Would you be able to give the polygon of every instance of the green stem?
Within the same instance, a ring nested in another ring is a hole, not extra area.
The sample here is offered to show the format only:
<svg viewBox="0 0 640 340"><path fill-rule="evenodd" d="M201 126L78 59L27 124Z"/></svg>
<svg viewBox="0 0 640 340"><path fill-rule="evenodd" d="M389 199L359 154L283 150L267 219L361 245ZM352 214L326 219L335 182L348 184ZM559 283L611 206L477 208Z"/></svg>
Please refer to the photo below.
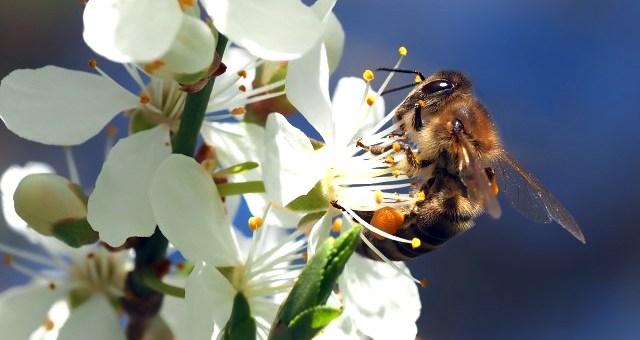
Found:
<svg viewBox="0 0 640 340"><path fill-rule="evenodd" d="M249 181L245 182L229 183L216 184L220 196L228 196L245 194L250 193L261 193L265 192L264 182L260 181Z"/></svg>
<svg viewBox="0 0 640 340"><path fill-rule="evenodd" d="M185 298L185 289L180 287L174 286L166 283L159 279L154 271L150 270L144 270L138 273L139 277L137 278L142 282L148 287L160 293L167 295L173 296L179 298Z"/></svg>

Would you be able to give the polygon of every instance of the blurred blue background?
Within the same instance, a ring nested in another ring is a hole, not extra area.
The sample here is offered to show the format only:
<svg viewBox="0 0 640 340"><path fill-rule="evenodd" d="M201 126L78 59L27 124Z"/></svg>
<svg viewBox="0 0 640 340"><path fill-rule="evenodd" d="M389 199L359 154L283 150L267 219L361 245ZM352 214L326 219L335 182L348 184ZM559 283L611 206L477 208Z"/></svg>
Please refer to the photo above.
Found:
<svg viewBox="0 0 640 340"><path fill-rule="evenodd" d="M347 33L345 54L332 83L342 76L360 76L364 69L394 65L397 47L404 45L410 50L403 66L428 74L439 69L456 69L466 72L474 82L477 95L491 111L507 149L544 183L576 217L586 235L587 245L580 244L558 225L538 225L525 219L503 202L504 217L496 221L482 216L474 229L447 244L443 249L410 262L415 277L426 277L431 284L420 291L424 308L419 321L419 336L424 339L602 339L637 339L640 335L640 210L637 206L640 189L636 175L640 161L640 132L640 44L640 1L553 0L361 1L339 1L335 10ZM0 78L16 68L39 67L49 64L84 70L87 60L95 55L82 42L82 6L77 1L0 1ZM31 160L47 161L65 175L61 149L23 141L0 125L0 169ZM84 185L92 185L103 160L104 135L74 149ZM0 267L0 289L25 280L9 268ZM0 241L28 244L3 228L0 232ZM402 100L403 92L385 98L389 109ZM121 70L104 62L100 65L113 75Z"/></svg>

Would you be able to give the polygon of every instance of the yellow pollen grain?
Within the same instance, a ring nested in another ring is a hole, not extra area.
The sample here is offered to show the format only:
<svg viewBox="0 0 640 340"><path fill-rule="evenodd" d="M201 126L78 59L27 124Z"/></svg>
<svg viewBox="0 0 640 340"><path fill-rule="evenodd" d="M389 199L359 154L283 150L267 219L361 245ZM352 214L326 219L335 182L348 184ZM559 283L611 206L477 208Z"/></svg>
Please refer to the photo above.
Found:
<svg viewBox="0 0 640 340"><path fill-rule="evenodd" d="M114 125L109 125L106 130L106 134L108 138L114 138L117 136L118 130L116 126Z"/></svg>
<svg viewBox="0 0 640 340"><path fill-rule="evenodd" d="M54 282L50 282L48 286L50 290L55 290L57 287L55 283Z"/></svg>
<svg viewBox="0 0 640 340"><path fill-rule="evenodd" d="M151 99L149 95L145 94L142 94L140 97L140 104L145 105L149 103Z"/></svg>
<svg viewBox="0 0 640 340"><path fill-rule="evenodd" d="M263 222L262 218L260 217L254 216L248 219L248 225L251 230L254 231L261 227Z"/></svg>
<svg viewBox="0 0 640 340"><path fill-rule="evenodd" d="M424 288L426 288L427 284L428 284L428 280L426 278L422 278L420 281L420 285Z"/></svg>
<svg viewBox="0 0 640 340"><path fill-rule="evenodd" d="M418 103L421 108L424 108L426 106L426 102L423 100L419 100Z"/></svg>
<svg viewBox="0 0 640 340"><path fill-rule="evenodd" d="M364 71L362 76L365 81L370 82L375 79L375 77L374 72L368 69Z"/></svg>
<svg viewBox="0 0 640 340"><path fill-rule="evenodd" d="M178 0L179 5L182 11L185 11L187 7L189 7L194 6L195 2L195 0Z"/></svg>
<svg viewBox="0 0 640 340"><path fill-rule="evenodd" d="M341 231L343 223L343 219L341 218L336 218L333 222L331 230L332 231L337 233Z"/></svg>
<svg viewBox="0 0 640 340"><path fill-rule="evenodd" d="M421 243L420 239L416 238L413 238L411 241L411 245L413 249L415 249L419 247L420 247Z"/></svg>
<svg viewBox="0 0 640 340"><path fill-rule="evenodd" d="M421 202L425 200L426 198L426 196L424 192L421 191L416 194L416 200L419 202Z"/></svg>
<svg viewBox="0 0 640 340"><path fill-rule="evenodd" d="M240 92L246 92L246 86L244 85L240 85L238 88Z"/></svg>
<svg viewBox="0 0 640 340"><path fill-rule="evenodd" d="M400 46L402 47L399 47L398 52L401 56L406 56L407 52L407 50L404 46Z"/></svg>
<svg viewBox="0 0 640 340"><path fill-rule="evenodd" d="M392 148L395 153L397 153L401 151L401 147L400 143L396 142L395 141L392 145Z"/></svg>
<svg viewBox="0 0 640 340"><path fill-rule="evenodd" d="M374 193L375 202L378 204L382 203L383 201L383 196L382 191L378 190L377 189Z"/></svg>
<svg viewBox="0 0 640 340"><path fill-rule="evenodd" d="M246 78L247 76L247 71L245 70L241 70L237 72L237 75L243 78Z"/></svg>
<svg viewBox="0 0 640 340"><path fill-rule="evenodd" d="M44 321L43 326L46 332L47 331L51 331L55 326L54 322L50 319L48 319L48 318Z"/></svg>
<svg viewBox="0 0 640 340"><path fill-rule="evenodd" d="M233 115L241 115L246 113L246 109L243 107L237 107L233 109L232 108L231 113Z"/></svg>
<svg viewBox="0 0 640 340"><path fill-rule="evenodd" d="M165 63L161 60L156 60L144 66L144 71L150 74L152 74L153 73L164 66L165 66Z"/></svg>
<svg viewBox="0 0 640 340"><path fill-rule="evenodd" d="M375 103L376 99L374 95L368 95L366 99L366 101L367 105L371 106Z"/></svg>
<svg viewBox="0 0 640 340"><path fill-rule="evenodd" d="M401 173L399 170L394 170L393 172L392 170L392 175L397 178Z"/></svg>
<svg viewBox="0 0 640 340"><path fill-rule="evenodd" d="M13 256L9 255L5 255L3 261L4 264L7 265L12 265L14 261L14 260Z"/></svg>
<svg viewBox="0 0 640 340"><path fill-rule="evenodd" d="M92 68L96 68L97 66L97 61L94 59L90 59L88 62L89 67Z"/></svg>

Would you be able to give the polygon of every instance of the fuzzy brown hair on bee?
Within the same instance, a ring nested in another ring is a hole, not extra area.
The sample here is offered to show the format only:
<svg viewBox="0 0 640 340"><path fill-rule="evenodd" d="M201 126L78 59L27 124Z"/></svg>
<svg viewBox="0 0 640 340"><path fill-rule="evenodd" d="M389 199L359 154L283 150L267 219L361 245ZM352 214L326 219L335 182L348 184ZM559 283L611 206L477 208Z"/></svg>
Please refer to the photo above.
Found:
<svg viewBox="0 0 640 340"><path fill-rule="evenodd" d="M371 212L356 212L366 221L378 228L405 239L419 238L422 242L418 248L382 237L369 230L363 232L366 239L385 256L391 260L406 260L437 249L448 240L471 228L476 217L486 211L494 218L500 217L501 209L497 199L498 189L505 193L514 207L525 216L540 223L557 222L584 244L584 236L575 220L559 201L526 169L503 149L496 129L487 110L472 93L472 84L466 76L457 71L441 71L421 80L394 112L398 131L389 136L396 138L405 157L397 166L418 183L418 188L414 194L423 198L409 205L395 208L401 218L387 226L388 219L377 218L382 210ZM382 259L369 246L361 243L357 250L361 255L378 260ZM390 151L391 146L366 146L360 143L360 147L374 154Z"/></svg>

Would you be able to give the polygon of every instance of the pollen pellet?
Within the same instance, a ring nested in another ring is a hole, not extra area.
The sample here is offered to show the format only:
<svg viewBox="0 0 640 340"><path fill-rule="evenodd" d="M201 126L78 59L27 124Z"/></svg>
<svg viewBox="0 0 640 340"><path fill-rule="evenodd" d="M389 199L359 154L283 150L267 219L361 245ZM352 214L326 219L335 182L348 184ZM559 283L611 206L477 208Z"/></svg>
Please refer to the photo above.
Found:
<svg viewBox="0 0 640 340"><path fill-rule="evenodd" d="M97 66L97 61L94 59L90 59L88 62L89 67L92 68L96 68Z"/></svg>
<svg viewBox="0 0 640 340"><path fill-rule="evenodd" d="M394 208L390 207L384 207L375 211L371 220L370 224L381 230L393 235L398 231L404 222L404 215L398 210ZM382 240L386 237L373 233L376 238Z"/></svg>
<svg viewBox="0 0 640 340"><path fill-rule="evenodd" d="M366 99L366 101L367 105L371 106L375 103L376 99L375 96L371 95L368 95Z"/></svg>
<svg viewBox="0 0 640 340"><path fill-rule="evenodd" d="M406 56L407 52L407 49L403 46L402 46L398 49L398 53L402 56Z"/></svg>
<svg viewBox="0 0 640 340"><path fill-rule="evenodd" d="M245 113L246 113L246 109L243 107L237 107L231 110L231 112L232 115L241 115Z"/></svg>
<svg viewBox="0 0 640 340"><path fill-rule="evenodd" d="M249 217L248 224L249 228L253 231L257 230L260 226L261 227L263 222L261 217L254 216L250 218Z"/></svg>
<svg viewBox="0 0 640 340"><path fill-rule="evenodd" d="M46 331L51 331L55 326L54 322L50 319L47 318L44 322L43 326Z"/></svg>
<svg viewBox="0 0 640 340"><path fill-rule="evenodd" d="M343 222L342 218L336 218L333 222L331 230L332 231L337 233L341 231L343 223Z"/></svg>
<svg viewBox="0 0 640 340"><path fill-rule="evenodd" d="M375 79L375 77L374 73L370 70L369 71L368 69L364 71L362 76L365 81L370 82Z"/></svg>
<svg viewBox="0 0 640 340"><path fill-rule="evenodd" d="M374 193L375 200L377 204L378 204L382 203L383 199L383 195L381 190L376 190Z"/></svg>

